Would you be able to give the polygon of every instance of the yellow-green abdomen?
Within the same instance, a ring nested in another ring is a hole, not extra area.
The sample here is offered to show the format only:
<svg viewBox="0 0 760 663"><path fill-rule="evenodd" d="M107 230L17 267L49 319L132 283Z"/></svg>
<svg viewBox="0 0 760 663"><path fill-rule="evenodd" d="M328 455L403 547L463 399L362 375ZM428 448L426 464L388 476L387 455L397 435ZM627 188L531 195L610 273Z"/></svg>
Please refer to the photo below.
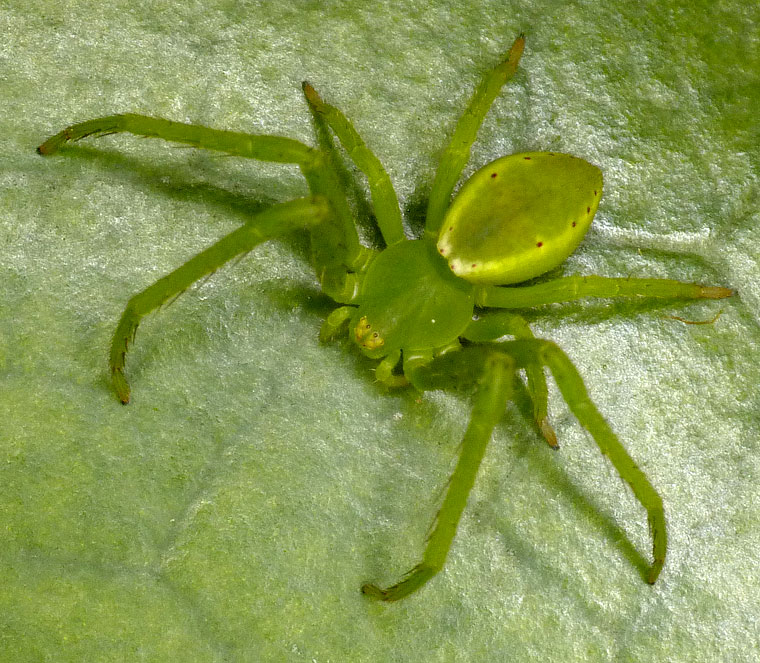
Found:
<svg viewBox="0 0 760 663"><path fill-rule="evenodd" d="M511 155L496 160L477 171L463 186L446 214L437 245L439 251L447 260L453 272L465 280L475 283L506 284L518 283L535 277L559 265L574 251L586 233L597 209L602 190L602 174L598 168L582 159L559 153L536 152Z"/></svg>

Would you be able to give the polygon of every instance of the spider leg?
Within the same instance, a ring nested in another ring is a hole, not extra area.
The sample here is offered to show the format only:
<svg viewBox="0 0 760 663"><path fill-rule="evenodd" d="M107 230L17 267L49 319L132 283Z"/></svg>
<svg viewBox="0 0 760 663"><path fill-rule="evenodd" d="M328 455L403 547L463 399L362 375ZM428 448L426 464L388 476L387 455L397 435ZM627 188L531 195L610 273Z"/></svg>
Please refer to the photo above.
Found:
<svg viewBox="0 0 760 663"><path fill-rule="evenodd" d="M471 147L475 140L479 129L490 107L503 86L515 73L525 45L524 35L520 35L498 65L484 75L456 126L450 142L443 154L434 179L428 203L425 234L437 239L438 233L446 211L449 206L452 192L469 158Z"/></svg>
<svg viewBox="0 0 760 663"><path fill-rule="evenodd" d="M580 424L590 433L603 455L608 457L620 476L631 488L636 498L647 511L649 528L653 541L653 562L647 574L647 581L652 584L657 580L665 560L667 548L667 533L662 499L643 472L628 453L590 399L581 377L572 362L556 344L543 340L518 340L502 343L500 349L512 356L518 366L524 366L532 362L539 361L550 369L563 397Z"/></svg>
<svg viewBox="0 0 760 663"><path fill-rule="evenodd" d="M80 140L87 137L100 137L117 133L129 133L140 136L160 138L167 141L186 144L199 148L224 152L229 155L283 163L298 163L307 162L313 149L293 139L278 136L258 135L213 129L200 125L195 125L131 113L96 118L69 126L57 134L49 138L37 148L38 153L47 156L55 153L66 143Z"/></svg>
<svg viewBox="0 0 760 663"><path fill-rule="evenodd" d="M123 313L113 336L109 358L112 380L119 398L124 404L130 400L130 388L124 376L125 357L128 347L134 338L137 328L142 318L169 300L179 295L196 281L212 273L229 261L240 255L247 253L259 244L299 228L311 228L323 223L331 213L331 208L323 198L303 198L276 205L253 217L248 223L233 231L173 271L130 299Z"/></svg>
<svg viewBox="0 0 760 663"><path fill-rule="evenodd" d="M493 342L506 335L511 335L518 339L535 339L533 333L525 320L520 315L504 312L483 313L469 324L463 334L464 338L474 342ZM525 366L528 390L533 406L533 414L534 420L540 432L548 444L553 448L558 449L558 444L556 435L548 420L548 391L543 366L539 363L533 362Z"/></svg>
<svg viewBox="0 0 760 663"><path fill-rule="evenodd" d="M510 396L513 376L513 361L507 354L493 351L482 353L480 348L473 348L473 353L465 350L448 354L442 358L445 365L451 364L450 357L457 355L453 362L469 373L476 363L480 372L471 417L461 445L459 459L450 480L440 509L433 524L422 559L401 581L385 589L369 583L362 586L362 592L370 597L386 601L396 601L416 591L442 569L451 545L460 519L493 430L503 414L506 403ZM405 369L410 368L409 378L416 387L425 389L436 388L451 381L445 370L441 373L434 363L426 365L419 364L412 369L405 363Z"/></svg>
<svg viewBox="0 0 760 663"><path fill-rule="evenodd" d="M706 286L665 279L611 278L596 276L580 276L576 275L556 279L535 285L514 287L494 286L481 286L476 289L476 306L512 309L513 308L528 308L553 303L567 302L589 297L607 298L628 297L645 297L687 299L718 299L733 296L734 290L717 286Z"/></svg>
<svg viewBox="0 0 760 663"><path fill-rule="evenodd" d="M314 88L305 80L302 85L303 91L312 112L323 117L340 141L355 164L366 176L372 198L376 219L385 243L389 246L405 239L398 199L389 177L378 158L366 145L348 118L337 108L324 102Z"/></svg>
<svg viewBox="0 0 760 663"><path fill-rule="evenodd" d="M70 126L47 140L37 148L41 155L52 155L68 142L77 141L88 136L97 137L118 133L127 133L190 145L199 148L224 152L229 155L274 162L297 164L307 181L312 194L325 196L332 208L334 219L318 233L311 233L313 262L324 291L339 302L350 301L353 283L346 283L346 272L362 271L373 253L360 244L352 212L327 155L296 140L280 136L260 135L221 130L135 114L120 114L90 120Z"/></svg>

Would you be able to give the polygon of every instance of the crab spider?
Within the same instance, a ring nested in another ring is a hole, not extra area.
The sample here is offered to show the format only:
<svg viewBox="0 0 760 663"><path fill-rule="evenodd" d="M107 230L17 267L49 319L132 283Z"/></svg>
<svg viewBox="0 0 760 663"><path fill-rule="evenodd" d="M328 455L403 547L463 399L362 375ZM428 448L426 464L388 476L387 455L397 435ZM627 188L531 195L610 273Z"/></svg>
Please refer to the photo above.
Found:
<svg viewBox="0 0 760 663"><path fill-rule="evenodd" d="M668 544L662 499L591 402L578 371L560 348L552 342L535 338L524 319L515 310L591 297L723 298L732 295L731 289L668 280L572 276L516 287L560 265L575 249L588 230L602 194L602 173L596 166L570 155L547 152L517 154L496 159L473 174L452 201L452 192L466 164L479 127L502 86L514 75L525 44L521 34L497 66L485 73L461 118L441 159L430 192L424 231L420 239L406 239L396 193L382 165L341 111L323 101L312 86L304 82L303 92L316 121L330 128L367 180L384 249L375 251L360 244L355 222L337 174L332 139L319 150L289 138L224 131L133 114L103 117L70 126L38 146L39 154L53 154L66 142L121 132L162 139L242 157L298 165L308 184L311 196L272 206L130 299L111 340L109 364L115 390L123 404L131 398L124 372L126 352L142 318L230 260L265 242L296 230L306 231L311 239L311 261L323 291L339 305L325 320L319 335L326 342L347 332L363 354L377 361L376 377L391 388L410 385L419 390L473 388L473 409L457 462L419 563L398 582L385 589L368 583L361 588L367 596L387 601L399 600L420 588L442 569L488 442L511 397L514 371L524 369L536 426L550 446L557 447L556 436L548 420L545 369L549 369L571 411L596 442L647 512L654 557L646 580L654 584L664 564Z"/></svg>

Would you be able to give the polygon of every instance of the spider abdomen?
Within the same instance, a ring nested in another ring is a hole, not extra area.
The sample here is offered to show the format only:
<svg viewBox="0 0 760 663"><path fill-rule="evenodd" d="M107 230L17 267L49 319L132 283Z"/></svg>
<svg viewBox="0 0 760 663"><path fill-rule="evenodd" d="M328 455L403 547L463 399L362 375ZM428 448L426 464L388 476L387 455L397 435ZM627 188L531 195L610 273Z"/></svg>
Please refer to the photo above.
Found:
<svg viewBox="0 0 760 663"><path fill-rule="evenodd" d="M535 152L511 155L495 160L474 173L462 187L446 214L437 243L439 253L446 258L453 273L473 283L514 284L533 278L561 264L576 248L586 233L597 209L602 190L602 174L598 168L582 159L570 155L547 152Z"/></svg>

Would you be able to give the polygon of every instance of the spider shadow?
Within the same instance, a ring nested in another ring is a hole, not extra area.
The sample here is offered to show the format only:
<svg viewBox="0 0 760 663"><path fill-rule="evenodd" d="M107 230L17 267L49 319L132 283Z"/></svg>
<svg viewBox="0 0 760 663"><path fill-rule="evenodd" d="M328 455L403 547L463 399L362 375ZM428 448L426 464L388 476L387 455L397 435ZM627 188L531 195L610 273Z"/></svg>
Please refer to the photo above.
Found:
<svg viewBox="0 0 760 663"><path fill-rule="evenodd" d="M629 320L639 316L652 315L671 324L684 324L672 318L671 313L693 307L695 302L687 300L669 300L640 299L636 300L590 300L560 304L551 304L533 309L520 310L520 315L529 323L538 323L549 320L554 327L560 327L564 323L582 324L591 327L604 322Z"/></svg>
<svg viewBox="0 0 760 663"><path fill-rule="evenodd" d="M572 482L558 464L556 454L565 453L561 438L557 449L550 449L536 426L532 413L532 401L523 379L516 375L511 402L522 421L509 421L511 427L518 427L524 432L516 434L515 460L527 462L530 466L531 481L541 481L547 491L562 496L563 501L572 505L579 515L594 525L601 535L616 546L622 555L646 582L650 565L646 558L637 548L623 527L606 511L604 506ZM541 577L556 576L558 584L565 586L555 568L538 562L540 556L535 549L530 549L524 538L517 537L513 530L508 533L502 532L509 541L508 547L525 565L534 569ZM483 522L503 522L503 515L498 510L498 505L504 494L503 486L497 486L489 490L484 487L480 489L493 493L493 500L484 500L489 506L478 508L491 510L491 516ZM508 407L506 418L513 409ZM621 486L628 487L621 481ZM506 426L503 420L501 426Z"/></svg>
<svg viewBox="0 0 760 663"><path fill-rule="evenodd" d="M619 558L625 562L621 568L624 580L628 572L628 565L634 569L641 581L636 583L643 593L648 588L647 577L650 566L646 556L634 544L625 529L597 499L591 497L570 480L565 472L555 461L553 451L534 445L535 441L522 436L511 450L514 454L514 466L508 476L521 465L527 477L522 482L541 483L541 492L551 500L555 496L573 511L573 515L564 517L579 523L577 531L553 537L555 542L586 541L595 558L580 565L578 575L600 561L596 551L602 546L594 542L603 539L618 551ZM583 599L582 583L574 583L574 574L553 562L565 554L562 545L550 546L541 541L533 541L521 532L519 513L512 522L504 514L505 486L493 479L480 486L482 498L473 505L468 527L477 535L484 528L492 530L483 534L484 538L493 537L493 531L498 533L500 544L515 560L518 574L533 576L537 586L548 587L548 582L564 594L576 584L580 587L573 593L579 605L588 612L590 623L598 616ZM526 507L532 510L524 514L527 519L544 518L544 527L551 527L553 518L557 528L563 526L562 516L555 514L548 503L532 502Z"/></svg>
<svg viewBox="0 0 760 663"><path fill-rule="evenodd" d="M563 502L571 505L579 518L591 523L598 533L614 545L623 557L638 573L643 581L647 582L650 565L646 555L639 551L624 528L597 498L592 497L571 480L558 462L558 455L568 451L560 437L558 449L550 449L536 429L532 419L532 401L522 380L516 380L513 401L522 420L522 429L533 429L533 435L518 435L514 450L515 460L529 465L530 481L541 481L547 493L560 496ZM516 535L515 528L506 525L501 528L509 547L525 566L531 568L541 577L556 576L558 584L564 587L566 583L560 577L556 567L540 562L541 555L527 543L525 538ZM504 494L503 486L482 487L483 492L493 493L493 499L484 499L479 508L492 514L483 522L503 522L504 518L497 508ZM627 485L620 479L621 489L632 495ZM609 465L608 470L614 473L614 469ZM557 555L563 554L561 550L556 550ZM597 536L591 531L589 537Z"/></svg>
<svg viewBox="0 0 760 663"><path fill-rule="evenodd" d="M142 191L151 191L156 195L172 200L202 205L227 221L231 219L241 225L247 223L253 216L282 201L264 195L256 196L202 181L204 171L211 172L211 167L199 168L197 163L182 162L172 158L171 152L167 152L166 159L155 157L155 161L149 163L146 159L111 150L95 148L81 144L67 145L60 147L60 154L65 155L70 164L95 162L114 173L122 182ZM310 257L308 239L304 234L292 233L277 239L292 250L299 259L308 262ZM247 173L254 191L257 180L261 182L255 170ZM292 198L308 194L305 184L303 190L294 194ZM212 154L204 157L211 160L227 158ZM191 150L182 146L170 145L172 150ZM166 165L171 160L171 167Z"/></svg>

